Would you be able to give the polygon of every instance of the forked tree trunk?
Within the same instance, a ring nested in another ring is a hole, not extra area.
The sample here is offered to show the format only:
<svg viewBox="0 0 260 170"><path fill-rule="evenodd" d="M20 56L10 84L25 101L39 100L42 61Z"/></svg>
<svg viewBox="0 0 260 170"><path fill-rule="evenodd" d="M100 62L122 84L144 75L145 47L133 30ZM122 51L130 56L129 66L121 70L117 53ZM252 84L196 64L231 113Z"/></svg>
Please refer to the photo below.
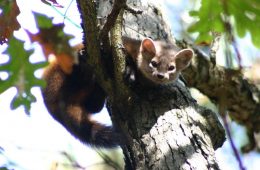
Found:
<svg viewBox="0 0 260 170"><path fill-rule="evenodd" d="M197 169L201 170L208 169L219 169L215 157L214 150L221 146L225 139L225 132L214 112L198 105L190 95L189 90L180 82L178 81L173 84L150 88L142 86L131 90L129 96L123 96L115 91L108 99L108 109L112 119L113 125L122 133L125 144L121 146L125 157L126 169ZM133 38L142 38L145 36L155 39L163 39L173 43L174 42L171 36L170 31L162 16L160 9L151 4L143 4L138 0L129 0L127 4L131 7L144 11L140 14L133 13L125 10L123 26L124 34ZM102 25L102 19L106 17L111 10L112 2L105 0L98 1L98 15Z"/></svg>

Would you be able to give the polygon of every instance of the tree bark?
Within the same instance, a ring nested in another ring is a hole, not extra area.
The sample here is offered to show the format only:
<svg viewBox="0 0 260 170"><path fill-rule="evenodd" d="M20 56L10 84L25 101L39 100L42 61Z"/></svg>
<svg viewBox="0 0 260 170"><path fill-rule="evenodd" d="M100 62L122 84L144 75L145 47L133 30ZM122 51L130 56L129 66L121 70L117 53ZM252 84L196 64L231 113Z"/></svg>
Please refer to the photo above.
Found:
<svg viewBox="0 0 260 170"><path fill-rule="evenodd" d="M122 135L123 142L121 146L125 157L126 169L202 169L219 169L215 157L214 150L221 146L225 139L225 133L223 128L214 112L198 105L195 100L191 97L187 88L179 80L172 84L153 87L147 87L140 84L135 88L131 88L127 87L129 91L128 93L118 93L118 86L122 82L117 79L120 74L116 74L115 80L110 81L109 87L115 88L109 93L107 105L113 124ZM133 38L137 38L150 37L154 39L163 39L169 42L174 43L170 30L165 21L159 8L152 4L145 4L140 2L140 0L129 0L127 4L124 8L127 9L123 17L123 34ZM113 5L111 1L101 0L96 3L98 13L99 23L102 27L107 20L103 19L110 13ZM80 11L82 15L82 10L89 10L81 6L85 3L79 3ZM83 15L83 27L85 30L87 25ZM121 48L119 43L118 46L112 46L114 51L119 50L114 48ZM120 69L114 69L115 72L120 72ZM113 45L118 42L112 42ZM99 82L102 83L102 78ZM92 47L86 47L87 49Z"/></svg>
<svg viewBox="0 0 260 170"><path fill-rule="evenodd" d="M177 81L175 84L147 89L143 87L139 87L140 91L137 91L133 96L129 96L129 101L115 100L109 103L109 110L112 115L112 119L123 131L128 143L124 146L122 146L126 162L127 169L215 169L219 169L214 156L214 150L222 145L225 137L224 130L213 112L197 105L191 97L187 89Z"/></svg>
<svg viewBox="0 0 260 170"><path fill-rule="evenodd" d="M257 86L250 82L250 80L246 79L242 73L242 70L229 69L216 65L214 60L209 60L207 56L198 49L193 46L195 52L195 56L193 61L189 67L183 71L183 75L189 87L193 87L197 89L205 95L214 103L218 105L223 104L226 109L231 119L242 125L246 127L249 140L249 144L242 148L244 152L248 152L255 148L257 143L254 137L254 132L260 132L260 90ZM215 58L216 51L212 50L211 57ZM180 43L186 47L185 43Z"/></svg>

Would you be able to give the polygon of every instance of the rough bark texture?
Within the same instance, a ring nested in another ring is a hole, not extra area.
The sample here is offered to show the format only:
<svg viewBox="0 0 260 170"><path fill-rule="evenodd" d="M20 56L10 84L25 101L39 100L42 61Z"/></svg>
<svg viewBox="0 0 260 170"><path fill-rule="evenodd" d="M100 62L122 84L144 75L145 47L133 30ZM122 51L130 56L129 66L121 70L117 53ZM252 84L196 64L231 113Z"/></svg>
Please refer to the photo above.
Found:
<svg viewBox="0 0 260 170"><path fill-rule="evenodd" d="M124 130L125 137L129 142L123 149L128 169L202 169L219 169L214 156L214 150L222 145L225 137L224 130L213 112L197 105L191 97L186 88L181 84L177 82L172 85L146 89L142 87L138 87L137 95L129 96L129 100L124 102L115 100L109 106L112 116L113 122L119 123L120 129Z"/></svg>
<svg viewBox="0 0 260 170"><path fill-rule="evenodd" d="M185 70L184 70L183 74L187 82L188 86L196 88L204 94L210 98L210 100L217 104L217 105L221 103L225 105L224 107L228 110L229 116L238 123L246 127L248 132L248 135L250 142L244 150L246 153L254 148L256 143L254 137L253 132L260 132L260 92L258 88L242 75L241 70L234 70L221 67L214 64L214 61L210 60L200 51L193 47L195 50L196 56L193 61L191 65Z"/></svg>
<svg viewBox="0 0 260 170"><path fill-rule="evenodd" d="M118 82L112 84L113 90L112 95L108 96L108 109L112 119L113 124L122 134L125 144L121 145L124 153L126 165L126 169L198 169L202 170L207 169L219 169L215 159L214 150L221 146L225 139L225 132L214 112L205 108L198 106L196 102L192 98L188 90L181 82L178 81L172 84L156 87L147 87L140 85L135 88L131 89L127 96L121 93L117 93L117 89ZM145 36L151 37L154 39L163 39L170 42L174 42L171 36L170 31L161 14L160 10L153 5L149 4L141 4L140 0L130 0L127 5L143 10L142 14L138 14L132 10L126 11L123 21L124 34L134 38L141 38ZM111 1L101 0L97 3L98 7L98 14L101 26L106 22L105 18L111 10ZM121 48L119 43L118 47L114 46L112 48ZM83 26L87 26L83 19ZM87 8L79 8L83 10L87 10Z"/></svg>
<svg viewBox="0 0 260 170"><path fill-rule="evenodd" d="M172 38L170 29L164 19L163 19L161 11L156 7L152 4L146 3L141 3L141 0L128 0L127 5L131 8L141 11L141 13L130 11L132 10L125 10L123 21L123 34L133 38L141 39L145 37L149 37L155 40L158 39L162 39L170 42L174 42L174 39ZM100 18L100 22L103 23L105 18L111 10L111 1L104 0L100 0L100 5L98 11L98 17Z"/></svg>

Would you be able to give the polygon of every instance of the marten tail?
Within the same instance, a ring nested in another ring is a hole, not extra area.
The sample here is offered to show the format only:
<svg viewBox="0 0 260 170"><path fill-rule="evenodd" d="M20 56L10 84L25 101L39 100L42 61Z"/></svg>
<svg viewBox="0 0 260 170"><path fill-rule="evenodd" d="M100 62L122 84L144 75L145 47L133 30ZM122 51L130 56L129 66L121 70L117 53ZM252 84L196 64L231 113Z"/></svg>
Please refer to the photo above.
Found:
<svg viewBox="0 0 260 170"><path fill-rule="evenodd" d="M107 126L95 123L94 125L93 123L92 131L91 129L92 134L91 138L87 138L90 139L87 141L86 139L86 142L94 146L101 147L110 148L118 146L123 143L120 141L121 138L119 134L120 133L115 132L114 128L110 126ZM101 127L96 127L96 126L100 126Z"/></svg>
<svg viewBox="0 0 260 170"><path fill-rule="evenodd" d="M58 114L62 116L54 118L60 122L71 134L77 138L82 142L97 147L109 147L107 148L118 146L120 143L119 139L120 139L119 135L113 128L113 127L102 124L91 119L90 113L86 113L84 112L86 111L82 110L82 107L76 106L71 106L63 109L66 109L66 113ZM52 116L56 116L56 113L55 115Z"/></svg>
<svg viewBox="0 0 260 170"><path fill-rule="evenodd" d="M93 146L100 147L114 147L120 144L119 139L120 139L119 134L114 131L113 127L104 125L92 120L90 115L99 111L103 108L106 95L100 86L96 83L91 70L85 70L83 66L79 62L79 65L71 65L69 71L66 73L57 60L49 65L47 69L45 69L43 78L46 80L47 85L42 91L44 102L48 110L52 117L60 123L74 136L84 143L89 144Z"/></svg>

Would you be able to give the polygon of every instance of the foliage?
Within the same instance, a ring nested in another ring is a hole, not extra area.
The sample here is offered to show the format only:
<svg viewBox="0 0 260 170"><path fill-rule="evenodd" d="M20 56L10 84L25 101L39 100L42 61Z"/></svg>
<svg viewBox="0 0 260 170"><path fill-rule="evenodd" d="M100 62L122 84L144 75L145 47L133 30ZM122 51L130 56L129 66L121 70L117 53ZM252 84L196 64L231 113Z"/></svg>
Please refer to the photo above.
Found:
<svg viewBox="0 0 260 170"><path fill-rule="evenodd" d="M198 19L198 20L189 27L189 32L198 32L199 34L196 40L197 43L203 43L209 44L213 39L213 32L221 33L226 32L233 33L234 30L230 29L234 28L239 37L244 37L248 31L249 32L253 43L256 47L260 48L260 1L258 0L224 0L201 0L201 5L200 9L196 10L190 12L190 15Z"/></svg>
<svg viewBox="0 0 260 170"><path fill-rule="evenodd" d="M12 0L14 1L1 1L0 4L0 9L2 9L2 13L0 13L0 45L8 41L6 40L11 37L13 33L14 30L18 30L20 27L20 25L17 20L16 17L19 15L20 11L17 5L16 0Z"/></svg>
<svg viewBox="0 0 260 170"><path fill-rule="evenodd" d="M63 30L64 26L64 24L59 24L53 25L52 23L52 19L48 18L44 15L36 13L34 13L39 31L37 34L31 34L28 30L27 32L31 40L31 41L40 43L41 46L43 50L44 54L47 59L50 54L55 54L56 57L58 57L62 54L68 54L69 56L73 56L72 52L73 50L70 46L68 42L74 36L68 35L66 35Z"/></svg>
<svg viewBox="0 0 260 170"><path fill-rule="evenodd" d="M26 113L29 113L31 103L36 101L35 96L31 92L31 88L35 86L43 87L45 82L41 79L36 78L34 75L35 71L46 66L47 62L32 63L29 61L30 57L34 50L25 50L23 41L19 40L12 36L14 30L10 30L7 37L6 32L0 33L1 37L4 37L4 40L8 42L8 47L4 53L9 56L9 61L5 63L0 65L0 72L4 72L8 74L8 78L5 80L1 80L0 89L0 94L11 87L16 87L17 93L14 97L11 103L11 109L15 109L20 106L24 106ZM35 13L36 22L40 32L36 34L32 34L28 31L26 31L33 42L39 42L41 45L46 58L51 54L55 54L59 58L66 56L72 56L72 51L67 41L73 36L65 35L63 29L64 25L62 24L52 25L52 18L48 18L44 15L39 14ZM6 23L5 27L9 29L9 24L13 24L11 21L10 23ZM3 11L8 11L7 6ZM11 36L8 36L10 32Z"/></svg>
<svg viewBox="0 0 260 170"><path fill-rule="evenodd" d="M37 63L33 63L33 64L29 62L29 58L33 51L31 50L28 51L24 50L24 42L21 41L13 37L9 40L7 51L6 49L5 54L9 54L9 60L7 63L3 64L0 65L0 71L8 73L8 78L5 80L1 82L0 90L0 94L1 93L13 86L17 88L17 93L13 99L11 105L11 109L15 109L23 104L25 106L25 110L28 114L30 108L30 104L36 100L35 98L30 91L33 86L43 86L45 81L37 79L34 75L34 73L37 69L41 68L46 65L45 64L44 62Z"/></svg>
<svg viewBox="0 0 260 170"><path fill-rule="evenodd" d="M5 167L0 167L0 170L9 170Z"/></svg>

